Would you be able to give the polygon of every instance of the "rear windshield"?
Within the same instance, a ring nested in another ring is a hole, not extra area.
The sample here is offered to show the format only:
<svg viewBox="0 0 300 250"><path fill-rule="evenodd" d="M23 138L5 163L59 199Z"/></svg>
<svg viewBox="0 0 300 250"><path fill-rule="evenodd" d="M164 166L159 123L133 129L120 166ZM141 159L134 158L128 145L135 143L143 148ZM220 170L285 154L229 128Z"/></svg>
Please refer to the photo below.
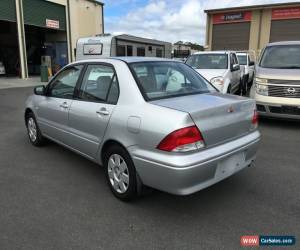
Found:
<svg viewBox="0 0 300 250"><path fill-rule="evenodd" d="M197 54L191 56L187 59L186 63L194 68L199 69L227 69L228 67L228 56L225 54Z"/></svg>
<svg viewBox="0 0 300 250"><path fill-rule="evenodd" d="M240 65L247 65L247 55L237 55L238 59Z"/></svg>
<svg viewBox="0 0 300 250"><path fill-rule="evenodd" d="M260 66L266 68L290 69L299 68L300 68L300 45L279 45L277 46L273 46L267 47L264 51L263 55L260 62Z"/></svg>
<svg viewBox="0 0 300 250"><path fill-rule="evenodd" d="M138 84L142 93L146 100L154 100L173 97L205 93L216 92L216 89L213 87L203 78L195 71L191 68L183 63L177 62L140 62L138 63L132 63L129 65Z"/></svg>

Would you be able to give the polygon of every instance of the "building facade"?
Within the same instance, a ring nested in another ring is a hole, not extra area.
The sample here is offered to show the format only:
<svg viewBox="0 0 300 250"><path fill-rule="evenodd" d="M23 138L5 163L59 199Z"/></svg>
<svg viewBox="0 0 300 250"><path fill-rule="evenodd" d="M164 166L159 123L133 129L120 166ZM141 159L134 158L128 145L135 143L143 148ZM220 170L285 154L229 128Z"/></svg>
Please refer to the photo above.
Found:
<svg viewBox="0 0 300 250"><path fill-rule="evenodd" d="M246 50L255 51L258 55L266 44L270 42L293 40L300 40L300 2L296 3L289 3L265 5L260 5L245 7L228 8L222 9L204 10L207 14L206 39L206 48L209 50L221 50L225 49L238 50Z"/></svg>
<svg viewBox="0 0 300 250"><path fill-rule="evenodd" d="M8 75L26 78L31 75L36 75L40 74L40 65L43 60L49 64L54 73L66 64L74 60L76 51L76 42L79 37L90 36L104 33L103 10L103 4L95 0L0 0L0 59L4 64Z"/></svg>

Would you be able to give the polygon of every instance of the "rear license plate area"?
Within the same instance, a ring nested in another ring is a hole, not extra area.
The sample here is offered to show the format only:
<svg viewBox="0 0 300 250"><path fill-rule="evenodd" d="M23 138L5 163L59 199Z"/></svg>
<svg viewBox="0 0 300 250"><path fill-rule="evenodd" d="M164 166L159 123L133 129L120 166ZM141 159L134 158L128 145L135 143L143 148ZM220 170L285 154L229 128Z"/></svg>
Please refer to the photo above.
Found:
<svg viewBox="0 0 300 250"><path fill-rule="evenodd" d="M218 163L218 166L215 175L216 178L220 178L231 175L233 173L244 167L245 161L245 156L244 152L242 152L230 156L222 160Z"/></svg>

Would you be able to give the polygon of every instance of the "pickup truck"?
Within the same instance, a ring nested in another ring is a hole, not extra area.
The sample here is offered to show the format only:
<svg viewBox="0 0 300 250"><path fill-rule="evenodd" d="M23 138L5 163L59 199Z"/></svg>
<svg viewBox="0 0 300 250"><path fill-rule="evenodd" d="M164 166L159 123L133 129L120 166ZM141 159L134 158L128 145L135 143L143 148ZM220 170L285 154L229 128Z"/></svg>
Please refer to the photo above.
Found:
<svg viewBox="0 0 300 250"><path fill-rule="evenodd" d="M242 78L244 74L240 66L236 53L233 51L211 51L209 52L198 52L192 55L187 59L186 63L192 67L211 83L215 87L222 93L229 93L233 94L238 92L239 94L241 89Z"/></svg>
<svg viewBox="0 0 300 250"><path fill-rule="evenodd" d="M253 60L251 60L250 54L246 52L237 52L237 55L241 69L245 70L244 71L244 74L242 83L242 94L246 94L247 91L251 86L253 82L254 76L254 72L255 64Z"/></svg>

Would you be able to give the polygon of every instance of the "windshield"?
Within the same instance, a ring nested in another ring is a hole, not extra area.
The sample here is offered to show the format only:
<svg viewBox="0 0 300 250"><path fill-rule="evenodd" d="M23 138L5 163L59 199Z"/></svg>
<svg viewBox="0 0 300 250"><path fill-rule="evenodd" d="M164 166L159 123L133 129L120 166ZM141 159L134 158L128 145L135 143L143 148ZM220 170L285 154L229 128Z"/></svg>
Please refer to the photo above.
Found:
<svg viewBox="0 0 300 250"><path fill-rule="evenodd" d="M201 77L198 73L188 66L182 63L178 62L140 62L138 63L131 63L130 67L137 82L146 100L153 100L172 97L179 96L197 94L205 93L216 92L216 89L209 84L205 79Z"/></svg>
<svg viewBox="0 0 300 250"><path fill-rule="evenodd" d="M186 62L186 63L194 68L199 69L227 69L228 67L228 56L225 54L196 54L198 55L193 55L188 58Z"/></svg>
<svg viewBox="0 0 300 250"><path fill-rule="evenodd" d="M262 58L260 62L260 66L266 68L291 69L296 68L300 68L300 45L282 45L278 46L271 46L266 48L263 54Z"/></svg>
<svg viewBox="0 0 300 250"><path fill-rule="evenodd" d="M247 65L247 55L237 55L238 59L240 65Z"/></svg>

